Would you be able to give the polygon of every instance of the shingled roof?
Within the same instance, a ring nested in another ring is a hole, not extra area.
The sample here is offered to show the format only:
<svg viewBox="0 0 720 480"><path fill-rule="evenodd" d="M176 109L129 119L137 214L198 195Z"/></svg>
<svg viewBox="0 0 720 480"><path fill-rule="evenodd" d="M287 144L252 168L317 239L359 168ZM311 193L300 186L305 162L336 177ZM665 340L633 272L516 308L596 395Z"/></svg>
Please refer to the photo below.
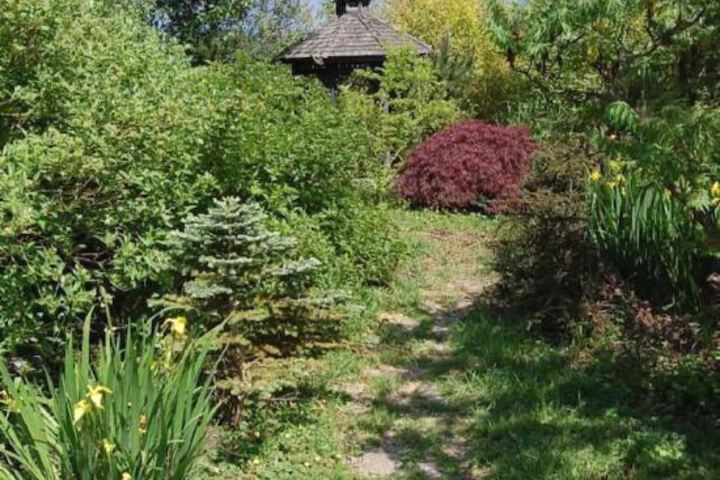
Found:
<svg viewBox="0 0 720 480"><path fill-rule="evenodd" d="M317 64L321 64L334 59L341 61L351 60L361 62L365 59L376 59L385 57L389 49L408 46L414 49L418 54L423 55L431 53L431 46L415 38L397 31L388 24L371 15L367 9L362 8L354 11L349 11L325 24L291 47L280 55L280 60L289 63L307 62L311 61Z"/></svg>

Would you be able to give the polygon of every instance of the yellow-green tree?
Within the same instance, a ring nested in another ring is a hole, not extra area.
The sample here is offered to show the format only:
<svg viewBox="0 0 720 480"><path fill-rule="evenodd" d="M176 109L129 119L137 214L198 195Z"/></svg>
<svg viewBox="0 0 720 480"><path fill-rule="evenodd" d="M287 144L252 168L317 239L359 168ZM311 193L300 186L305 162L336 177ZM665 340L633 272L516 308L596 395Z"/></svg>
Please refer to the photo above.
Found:
<svg viewBox="0 0 720 480"><path fill-rule="evenodd" d="M486 10L482 0L387 0L383 13L396 28L422 39L431 44L437 49L447 40L450 53L457 56L470 56L474 62L471 78L463 95L463 100L471 105L476 114L482 117L491 117L501 109L511 90L512 79L503 54L491 39L485 20Z"/></svg>

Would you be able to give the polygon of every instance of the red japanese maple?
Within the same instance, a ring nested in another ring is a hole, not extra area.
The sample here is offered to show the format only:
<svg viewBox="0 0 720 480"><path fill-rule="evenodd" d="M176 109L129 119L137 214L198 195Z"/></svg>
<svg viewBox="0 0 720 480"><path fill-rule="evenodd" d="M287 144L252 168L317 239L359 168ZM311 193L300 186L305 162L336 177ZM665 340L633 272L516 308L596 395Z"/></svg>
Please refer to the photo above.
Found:
<svg viewBox="0 0 720 480"><path fill-rule="evenodd" d="M413 204L438 208L464 209L490 200L489 206L496 200L512 197L518 194L530 166L530 158L537 146L525 126L496 126L477 121L469 121L448 128L430 137L411 154L396 180L396 187L398 194Z"/></svg>

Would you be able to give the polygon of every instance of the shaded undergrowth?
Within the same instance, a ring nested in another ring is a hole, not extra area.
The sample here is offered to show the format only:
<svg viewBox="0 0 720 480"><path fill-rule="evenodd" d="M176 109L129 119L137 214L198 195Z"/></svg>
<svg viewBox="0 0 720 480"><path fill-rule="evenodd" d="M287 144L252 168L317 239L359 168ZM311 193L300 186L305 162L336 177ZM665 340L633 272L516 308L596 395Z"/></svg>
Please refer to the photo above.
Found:
<svg viewBox="0 0 720 480"><path fill-rule="evenodd" d="M688 478L717 478L720 473L720 458L716 447L720 438L714 418L695 417L666 411L665 406L643 391L642 372L632 359L607 352L596 352L593 358L577 363L577 347L553 347L527 333L525 323L492 311L481 305L455 329L452 336L458 371L447 383L451 398L472 412L467 431L474 461L489 468L493 478L565 478L569 479L610 478Z"/></svg>

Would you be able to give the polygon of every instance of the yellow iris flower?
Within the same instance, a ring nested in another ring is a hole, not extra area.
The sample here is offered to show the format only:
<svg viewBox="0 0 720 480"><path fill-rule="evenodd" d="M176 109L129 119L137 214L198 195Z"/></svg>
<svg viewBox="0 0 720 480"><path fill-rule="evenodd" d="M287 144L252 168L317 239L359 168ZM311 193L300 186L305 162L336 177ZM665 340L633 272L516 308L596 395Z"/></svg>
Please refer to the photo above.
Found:
<svg viewBox="0 0 720 480"><path fill-rule="evenodd" d="M139 433L143 435L147 433L147 418L145 415L141 415L139 422Z"/></svg>
<svg viewBox="0 0 720 480"><path fill-rule="evenodd" d="M623 165L621 161L617 160L612 160L608 162L608 166L610 170L614 173L618 173L622 171L622 169Z"/></svg>
<svg viewBox="0 0 720 480"><path fill-rule="evenodd" d="M186 317L182 316L178 316L167 320L166 323L170 325L170 328L173 334L180 336L184 336L186 334L187 324L188 321Z"/></svg>
<svg viewBox="0 0 720 480"><path fill-rule="evenodd" d="M18 408L17 402L12 399L5 390L0 390L0 405L4 405L8 412L17 412Z"/></svg>
<svg viewBox="0 0 720 480"><path fill-rule="evenodd" d="M101 386L98 386L91 388L89 386L88 391L87 398L91 401L93 405L99 409L102 409L103 407L102 403L105 395L113 393L107 387Z"/></svg>
<svg viewBox="0 0 720 480"><path fill-rule="evenodd" d="M75 405L73 413L74 423L76 424L86 415L92 410L92 404L86 400L81 400Z"/></svg>
<svg viewBox="0 0 720 480"><path fill-rule="evenodd" d="M96 386L94 387L88 387L88 392L85 399L81 400L75 404L73 412L74 422L76 424L81 420L95 408L99 409L103 409L103 405L102 403L105 395L113 393L106 387L102 386Z"/></svg>
<svg viewBox="0 0 720 480"><path fill-rule="evenodd" d="M132 476L131 475L127 473L123 473L122 476L121 480L132 480Z"/></svg>
<svg viewBox="0 0 720 480"><path fill-rule="evenodd" d="M712 185L710 189L711 196L714 198L720 198L720 182L716 180Z"/></svg>
<svg viewBox="0 0 720 480"><path fill-rule="evenodd" d="M103 448L107 455L113 455L111 454L115 451L116 445L111 442L108 439L104 439L106 440L103 440Z"/></svg>
<svg viewBox="0 0 720 480"><path fill-rule="evenodd" d="M589 179L592 183L596 183L599 182L602 178L602 174L599 169L595 169L590 173L589 178Z"/></svg>

